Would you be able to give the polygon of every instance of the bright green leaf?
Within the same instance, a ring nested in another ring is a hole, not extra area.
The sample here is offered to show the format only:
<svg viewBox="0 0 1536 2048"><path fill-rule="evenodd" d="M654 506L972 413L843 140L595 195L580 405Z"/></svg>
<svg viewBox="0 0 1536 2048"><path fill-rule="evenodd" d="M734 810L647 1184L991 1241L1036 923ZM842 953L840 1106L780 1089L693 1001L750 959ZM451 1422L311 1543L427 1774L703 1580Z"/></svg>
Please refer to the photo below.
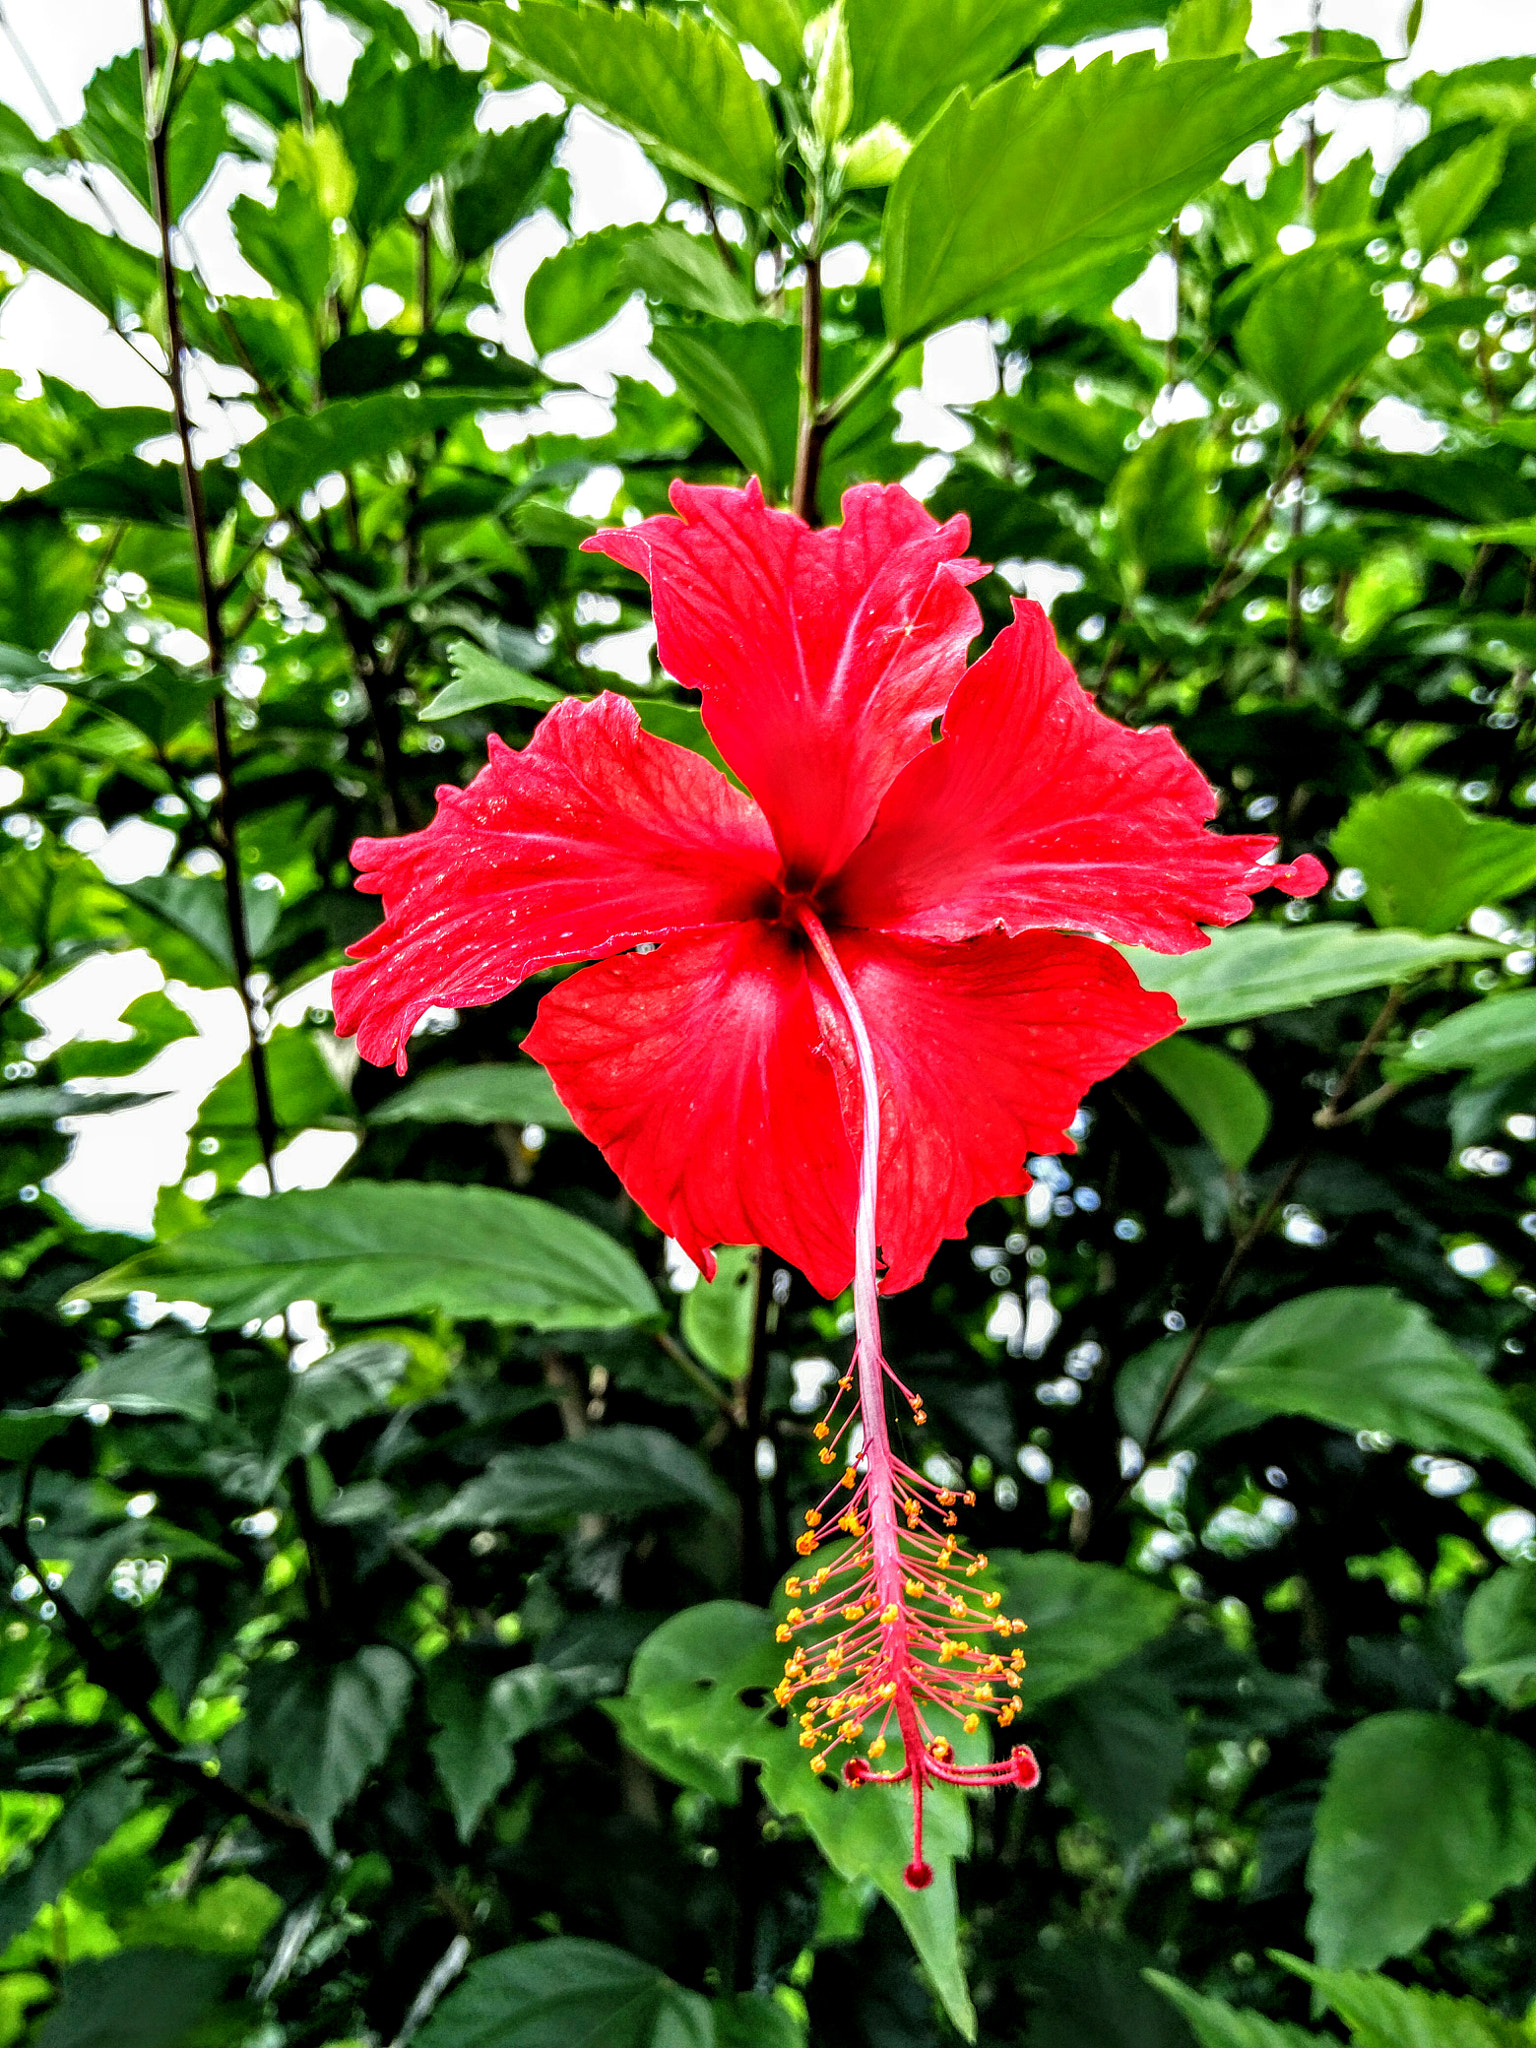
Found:
<svg viewBox="0 0 1536 2048"><path fill-rule="evenodd" d="M745 324L706 320L689 327L659 327L652 337L652 351L674 377L687 401L736 455L746 470L757 476L770 499L785 494L793 474L798 416L797 382L800 340L792 326L760 320Z"/></svg>
<svg viewBox="0 0 1536 2048"><path fill-rule="evenodd" d="M434 721L461 715L494 704L510 704L541 709L563 700L564 693L555 687L493 658L469 641L459 640L450 643L448 657L452 679L419 714L423 720Z"/></svg>
<svg viewBox="0 0 1536 2048"><path fill-rule="evenodd" d="M1390 324L1380 296L1372 294L1370 274L1362 262L1329 250L1308 250L1291 258L1253 298L1236 336L1238 352L1245 368L1279 405L1285 419L1295 419L1336 396L1369 366L1390 337Z"/></svg>
<svg viewBox="0 0 1536 2048"><path fill-rule="evenodd" d="M110 1769L89 1780L64 1807L28 1861L8 1872L0 1886L0 1953L30 1927L44 1907L51 1904L144 1801L143 1782L127 1779L119 1769Z"/></svg>
<svg viewBox="0 0 1536 2048"><path fill-rule="evenodd" d="M620 311L633 288L620 272L630 228L609 226L582 237L544 259L530 278L524 301L524 319L536 350L543 356L584 338L603 326Z"/></svg>
<svg viewBox="0 0 1536 2048"><path fill-rule="evenodd" d="M1419 250L1426 259L1471 225L1499 184L1505 162L1509 136L1497 128L1470 142L1432 169L1414 185L1399 208L1398 217L1406 244Z"/></svg>
<svg viewBox="0 0 1536 2048"><path fill-rule="evenodd" d="M1160 1972L1152 1970L1145 1972L1147 1981L1156 1987L1186 2020L1200 2048L1312 2048L1318 2037L1298 2027L1270 2020L1253 2009L1235 2009L1216 1998L1201 1995Z"/></svg>
<svg viewBox="0 0 1536 2048"><path fill-rule="evenodd" d="M414 192L447 165L470 128L478 98L478 80L451 64L432 66L418 63L402 69L380 68L362 90L356 83L332 116L357 177L351 212L353 223L362 239L369 240L397 215Z"/></svg>
<svg viewBox="0 0 1536 2048"><path fill-rule="evenodd" d="M1187 1114L1225 1166L1236 1172L1246 1167L1269 1130L1271 1111L1267 1095L1240 1061L1220 1049L1177 1034L1145 1052L1140 1060Z"/></svg>
<svg viewBox="0 0 1536 2048"><path fill-rule="evenodd" d="M891 338L908 342L970 314L997 311L1028 291L1033 304L1072 269L1125 243L1140 242L1208 184L1245 147L1349 67L1301 63L1289 56L1248 63L1225 57L1159 67L1149 55L1133 55L1116 64L1106 56L1080 71L1068 64L1044 78L1018 71L973 100L963 90L915 147L891 190L885 214L883 299Z"/></svg>
<svg viewBox="0 0 1536 2048"><path fill-rule="evenodd" d="M884 119L911 136L917 136L957 86L983 87L1005 70L1036 37L1055 9L1055 0L843 0L853 71L852 133L857 134Z"/></svg>
<svg viewBox="0 0 1536 2048"><path fill-rule="evenodd" d="M1300 931L1287 925L1255 923L1213 933L1210 947L1174 958L1135 948L1122 948L1144 987L1172 993L1186 1025L1198 1029L1300 1008L1340 995L1393 984L1451 962L1488 960L1499 952L1491 943L1454 937L1428 938L1411 931L1368 932L1348 925L1328 925Z"/></svg>
<svg viewBox="0 0 1536 2048"><path fill-rule="evenodd" d="M717 1273L712 1283L702 1277L682 1299L680 1321L683 1337L696 1356L713 1370L729 1380L744 1379L751 1365L761 1254L757 1247L721 1246L716 1253Z"/></svg>
<svg viewBox="0 0 1536 2048"><path fill-rule="evenodd" d="M1485 1688L1509 1708L1536 1703L1536 1567L1520 1565L1502 1568L1474 1591L1465 1613L1462 1631L1468 1664L1459 1674L1460 1684Z"/></svg>
<svg viewBox="0 0 1536 2048"><path fill-rule="evenodd" d="M1170 18L1168 33L1168 57L1172 62L1244 54L1251 21L1251 0L1182 0Z"/></svg>
<svg viewBox="0 0 1536 2048"><path fill-rule="evenodd" d="M517 12L504 20L501 30L532 72L630 132L673 168L752 208L766 205L776 182L776 145L764 98L731 42L708 23L686 15L674 21L658 12L607 7L588 0L570 8L553 0L523 0Z"/></svg>
<svg viewBox="0 0 1536 2048"><path fill-rule="evenodd" d="M1406 1067L1423 1071L1470 1068L1474 1085L1483 1087L1523 1072L1536 1063L1536 990L1522 990L1470 1005L1416 1038L1400 1057Z"/></svg>
<svg viewBox="0 0 1536 2048"><path fill-rule="evenodd" d="M1379 925L1409 926L1432 935L1452 930L1480 905L1503 903L1536 882L1536 828L1503 819L1476 816L1447 793L1424 781L1407 781L1378 794L1358 798L1333 836L1332 850L1339 861L1359 869L1367 883L1365 903Z"/></svg>
<svg viewBox="0 0 1536 2048"><path fill-rule="evenodd" d="M1517 2021L1468 1998L1455 1998L1402 1984L1387 1976L1323 1968L1280 1953L1274 1958L1312 1986L1319 1999L1346 2021L1359 2048L1529 2048L1531 2033Z"/></svg>

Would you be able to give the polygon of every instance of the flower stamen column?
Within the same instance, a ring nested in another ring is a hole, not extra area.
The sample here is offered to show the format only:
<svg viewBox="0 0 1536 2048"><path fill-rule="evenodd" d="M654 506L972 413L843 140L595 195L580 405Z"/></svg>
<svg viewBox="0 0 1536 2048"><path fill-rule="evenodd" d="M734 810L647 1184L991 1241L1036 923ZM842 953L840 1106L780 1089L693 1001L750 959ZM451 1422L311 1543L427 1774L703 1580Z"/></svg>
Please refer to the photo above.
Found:
<svg viewBox="0 0 1536 2048"><path fill-rule="evenodd" d="M831 940L814 911L802 904L794 909L842 1008L855 1049L862 1100L859 1196L855 1230L855 1365L863 1476L851 1462L820 1507L808 1513L800 1554L814 1554L829 1509L843 1501L832 1528L852 1540L837 1561L786 1585L791 1597L840 1581L836 1595L807 1611L794 1607L779 1631L781 1641L837 1615L846 1625L810 1650L796 1646L776 1695L782 1704L814 1686L833 1685L832 1694L811 1693L801 1717L801 1745L818 1750L811 1767L824 1770L830 1750L863 1737L866 1718L879 1718L867 1755L881 1756L893 1717L905 1752L900 1770L879 1772L859 1755L843 1765L848 1784L911 1782L913 1804L913 1855L904 1877L913 1890L928 1886L933 1872L923 1856L923 1797L929 1780L976 1786L1036 1784L1039 1768L1029 1748L1017 1745L1006 1760L967 1766L956 1763L950 1739L931 1727L923 1703L957 1719L968 1734L990 1713L1006 1727L1021 1709L1013 1686L1025 1660L975 1648L957 1632L1012 1634L1025 1624L996 1615L1000 1594L970 1592L965 1583L986 1569L986 1559L966 1554L952 1533L957 1498L973 1505L974 1495L936 1486L895 1456L890 1442L884 1381L891 1375L881 1344L877 1279L877 1203L880 1130L878 1079L867 1026ZM821 1457L831 1463L850 1416ZM916 1396L902 1388L918 1422L924 1418ZM824 1441L831 1435L831 1415L816 1431ZM834 1415L849 1382L843 1379L833 1404Z"/></svg>

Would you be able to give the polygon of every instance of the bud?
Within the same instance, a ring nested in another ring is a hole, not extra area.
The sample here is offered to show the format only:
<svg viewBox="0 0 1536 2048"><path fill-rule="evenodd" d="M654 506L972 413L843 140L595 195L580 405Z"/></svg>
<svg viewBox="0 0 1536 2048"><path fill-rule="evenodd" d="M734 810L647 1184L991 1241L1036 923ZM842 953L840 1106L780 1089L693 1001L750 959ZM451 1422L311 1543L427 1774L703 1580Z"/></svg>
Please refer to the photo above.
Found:
<svg viewBox="0 0 1536 2048"><path fill-rule="evenodd" d="M840 163L844 185L852 188L880 187L892 182L910 152L911 142L895 124L882 120L857 137L840 151Z"/></svg>
<svg viewBox="0 0 1536 2048"><path fill-rule="evenodd" d="M834 144L846 130L852 113L853 83L847 32L840 3L813 23L807 39L814 35L819 43L811 105L814 134L825 149Z"/></svg>

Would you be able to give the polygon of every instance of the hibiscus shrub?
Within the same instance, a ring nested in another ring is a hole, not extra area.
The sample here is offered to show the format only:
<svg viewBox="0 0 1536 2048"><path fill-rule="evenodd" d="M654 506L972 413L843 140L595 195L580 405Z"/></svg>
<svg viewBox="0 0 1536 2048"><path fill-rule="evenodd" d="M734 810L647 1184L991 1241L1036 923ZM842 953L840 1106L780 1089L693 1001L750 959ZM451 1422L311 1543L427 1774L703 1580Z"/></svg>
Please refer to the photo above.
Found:
<svg viewBox="0 0 1536 2048"><path fill-rule="evenodd" d="M0 1544L12 1591L0 1641L0 2045L294 2048L917 2048L961 2039L1038 2048L1282 2048L1308 2040L1514 2048L1536 1993L1536 1382L1527 1369L1536 1130L1536 519L1536 95L1529 56L1390 85L1376 44L1326 27L1255 56L1245 0L841 0L453 3L425 36L392 0L160 0L143 50L104 55L73 127L38 135L0 106L0 278L27 305L94 331L161 403L103 404L56 375L0 373L0 702L0 1027ZM80 1162L133 1158L135 1118L181 1114L186 1162L140 1235L96 1227ZM941 411L917 392L930 340L975 365L970 399ZM1393 161L1324 142L1346 112L1395 104ZM856 1289L852 1277L867 1076L878 1076ZM1165 26L1167 56L1061 48Z"/></svg>

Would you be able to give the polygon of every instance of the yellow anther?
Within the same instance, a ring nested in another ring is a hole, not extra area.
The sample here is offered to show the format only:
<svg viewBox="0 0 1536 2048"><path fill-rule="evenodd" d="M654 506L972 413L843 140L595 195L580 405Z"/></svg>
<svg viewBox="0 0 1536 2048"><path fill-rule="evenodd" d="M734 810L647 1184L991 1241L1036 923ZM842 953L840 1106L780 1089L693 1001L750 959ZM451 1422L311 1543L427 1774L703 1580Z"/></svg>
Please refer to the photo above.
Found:
<svg viewBox="0 0 1536 2048"><path fill-rule="evenodd" d="M921 1426L925 1424L927 1419L925 1410L920 1407L914 1409L913 1421L916 1425Z"/></svg>
<svg viewBox="0 0 1536 2048"><path fill-rule="evenodd" d="M807 1527L814 1530L820 1526L822 1518L818 1510L812 1509L805 1511L804 1519Z"/></svg>
<svg viewBox="0 0 1536 2048"><path fill-rule="evenodd" d="M885 1738L881 1736L875 1739L869 1746L867 1753L870 1759L878 1759L884 1754L887 1746Z"/></svg>
<svg viewBox="0 0 1536 2048"><path fill-rule="evenodd" d="M829 1466L834 1462L835 1454L830 1448L824 1448L818 1454L820 1463L825 1466Z"/></svg>
<svg viewBox="0 0 1536 2048"><path fill-rule="evenodd" d="M785 1580L784 1589L785 1595L793 1599L798 1599L802 1590L802 1585L798 1576L792 1576Z"/></svg>
<svg viewBox="0 0 1536 2048"><path fill-rule="evenodd" d="M1001 1729L1010 1726L1015 1716L1014 1711L1011 1705L1005 1705L998 1714L998 1724Z"/></svg>
<svg viewBox="0 0 1536 2048"><path fill-rule="evenodd" d="M905 1590L909 1598L920 1598L924 1590L921 1582L914 1578L908 1578L905 1583Z"/></svg>
<svg viewBox="0 0 1536 2048"><path fill-rule="evenodd" d="M813 1730L806 1729L799 1738L799 1746L809 1749L815 1747L817 1738Z"/></svg>
<svg viewBox="0 0 1536 2048"><path fill-rule="evenodd" d="M953 1754L951 1744L944 1738L940 1737L934 1739L929 1746L929 1751L936 1761L948 1762Z"/></svg>
<svg viewBox="0 0 1536 2048"><path fill-rule="evenodd" d="M943 1507L952 1507L955 1503L957 1496L953 1491L946 1488L938 1490L936 1497L938 1504Z"/></svg>
<svg viewBox="0 0 1536 2048"><path fill-rule="evenodd" d="M827 1767L825 1757L819 1755L811 1759L810 1769L817 1774L824 1773Z"/></svg>
<svg viewBox="0 0 1536 2048"><path fill-rule="evenodd" d="M792 1695L793 1688L786 1682L781 1681L774 1691L773 1696L778 1706L782 1708L787 1706Z"/></svg>
<svg viewBox="0 0 1536 2048"><path fill-rule="evenodd" d="M803 1624L805 1617L803 1610L797 1605L788 1610L785 1620L792 1628Z"/></svg>
<svg viewBox="0 0 1536 2048"><path fill-rule="evenodd" d="M855 1603L847 1606L842 1610L844 1620L850 1622L856 1622L862 1618L864 1610L861 1606Z"/></svg>
<svg viewBox="0 0 1536 2048"><path fill-rule="evenodd" d="M983 1593L981 1597L983 1607L989 1611L994 1611L1000 1606L1002 1597L1001 1592L994 1591Z"/></svg>
<svg viewBox="0 0 1536 2048"><path fill-rule="evenodd" d="M792 1638L792 1630L786 1623L782 1623L777 1626L775 1633L775 1639L780 1643L789 1642Z"/></svg>
<svg viewBox="0 0 1536 2048"><path fill-rule="evenodd" d="M857 1475L855 1466L850 1465L845 1468L840 1482L844 1488L852 1490L856 1483Z"/></svg>
<svg viewBox="0 0 1536 2048"><path fill-rule="evenodd" d="M795 1546L798 1553L803 1556L810 1556L817 1547L816 1539L813 1535L806 1533L797 1538Z"/></svg>
<svg viewBox="0 0 1536 2048"><path fill-rule="evenodd" d="M883 1625L891 1625L899 1619L899 1610L895 1602L889 1604L881 1611L880 1620Z"/></svg>
<svg viewBox="0 0 1536 2048"><path fill-rule="evenodd" d="M820 1421L815 1425L813 1434L817 1440L824 1440L830 1433L829 1425L824 1421Z"/></svg>
<svg viewBox="0 0 1536 2048"><path fill-rule="evenodd" d="M958 1599L950 1603L948 1611L952 1618L959 1619L966 1617L967 1609L964 1601Z"/></svg>
<svg viewBox="0 0 1536 2048"><path fill-rule="evenodd" d="M967 1715L962 1722L962 1729L968 1734L975 1733L980 1727L980 1716L974 1712Z"/></svg>
<svg viewBox="0 0 1536 2048"><path fill-rule="evenodd" d="M975 1507L977 1499L975 1491L967 1489L961 1497L963 1504L969 1507Z"/></svg>

